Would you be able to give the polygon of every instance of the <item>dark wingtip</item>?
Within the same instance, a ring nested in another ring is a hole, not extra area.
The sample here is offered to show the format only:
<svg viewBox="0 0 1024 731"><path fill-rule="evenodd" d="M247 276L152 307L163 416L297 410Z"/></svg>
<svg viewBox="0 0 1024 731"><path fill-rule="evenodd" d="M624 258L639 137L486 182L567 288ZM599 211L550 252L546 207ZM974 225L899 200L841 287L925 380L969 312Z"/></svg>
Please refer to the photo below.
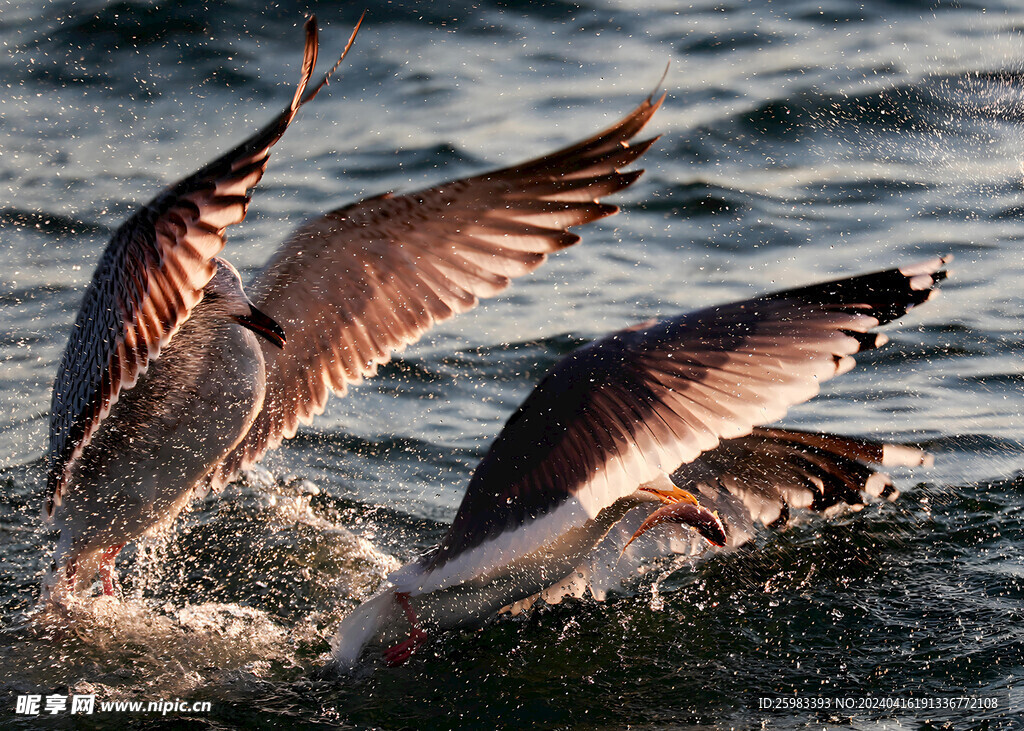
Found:
<svg viewBox="0 0 1024 731"><path fill-rule="evenodd" d="M622 182L621 187L617 190L622 190L631 185L635 182L645 173L645 169L641 168L636 170L620 173Z"/></svg>
<svg viewBox="0 0 1024 731"><path fill-rule="evenodd" d="M858 343L858 352L876 349L887 343L889 339L885 334L873 332L864 332L844 329L840 332L855 339Z"/></svg>
<svg viewBox="0 0 1024 731"><path fill-rule="evenodd" d="M577 244L581 239L580 235L569 231L567 231L563 233L562 232L555 242L556 249L560 250Z"/></svg>

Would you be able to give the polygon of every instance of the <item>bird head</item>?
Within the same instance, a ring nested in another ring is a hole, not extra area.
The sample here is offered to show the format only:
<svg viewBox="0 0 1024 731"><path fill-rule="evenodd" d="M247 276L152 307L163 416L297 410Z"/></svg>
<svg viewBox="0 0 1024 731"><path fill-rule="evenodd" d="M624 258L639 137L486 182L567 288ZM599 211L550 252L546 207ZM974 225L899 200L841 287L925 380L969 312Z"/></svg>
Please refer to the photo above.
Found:
<svg viewBox="0 0 1024 731"><path fill-rule="evenodd" d="M218 257L213 260L216 267L216 272L204 289L204 299L212 297L217 299L224 308L227 315L240 325L279 348L283 348L286 340L285 332L277 322L254 306L244 291L238 271L227 261Z"/></svg>

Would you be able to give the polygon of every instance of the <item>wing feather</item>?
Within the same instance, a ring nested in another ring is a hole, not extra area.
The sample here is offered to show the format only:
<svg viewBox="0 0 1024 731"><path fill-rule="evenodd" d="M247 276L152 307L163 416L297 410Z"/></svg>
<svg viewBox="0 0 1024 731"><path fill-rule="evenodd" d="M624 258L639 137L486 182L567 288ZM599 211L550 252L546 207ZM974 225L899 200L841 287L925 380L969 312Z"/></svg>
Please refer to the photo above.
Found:
<svg viewBox="0 0 1024 731"><path fill-rule="evenodd" d="M753 430L781 416L790 406L817 393L819 383L842 371L851 354L885 341L881 338L850 338L843 330L864 331L892 320L929 298L935 285L945 277L943 257L919 265L891 270L777 293L750 300L707 309L644 327L622 331L579 349L554 366L508 422L476 470L451 527L436 551L425 557L412 590L426 591L467 581L497 568L480 562L512 562L517 551L533 552L664 473L691 474L700 470L686 466L714 463L714 455L738 450ZM816 486L815 496L800 499L818 506L833 498L846 500L862 488L871 471L850 467L852 478L844 474L845 460L879 462L882 454L871 443L815 435L779 437L771 446L790 464L791 492ZM731 494L745 489L735 470L722 469L719 488ZM757 507L755 517L780 514L776 508ZM779 491L759 498L762 503L778 502ZM888 448L893 462L912 458ZM482 552L470 550L490 540L495 542ZM756 432L762 440L773 431Z"/></svg>
<svg viewBox="0 0 1024 731"><path fill-rule="evenodd" d="M306 90L317 60L318 37L316 21L312 16L305 25L305 48L300 80L291 104L262 129L235 148L165 190L131 216L113 235L87 288L59 366L52 396L47 465L48 485L47 514L51 516L75 462L123 390L132 388L196 306L215 269L211 259L224 247L224 228L245 218L251 189L263 176L272 146L281 138L297 112L327 82L327 75L316 87Z"/></svg>
<svg viewBox="0 0 1024 731"><path fill-rule="evenodd" d="M633 184L641 171L618 172L645 152L654 140L632 141L660 106L662 99L648 98L624 119L592 138L522 164L405 195L382 195L333 211L301 227L287 241L249 289L256 305L283 326L289 339L282 351L264 351L268 364L268 392L263 409L249 435L209 478L210 487L216 490L294 433L294 425L323 409L329 391L344 395L347 384L359 382L438 322L475 307L480 298L492 296L505 289L512 278L532 271L544 262L548 254L575 244L580 238L565 228L616 213L617 208L597 199ZM329 342L319 339L322 332L330 333Z"/></svg>
<svg viewBox="0 0 1024 731"><path fill-rule="evenodd" d="M678 487L701 496L707 506L720 514L729 528L729 545L739 545L753 537L758 523L772 527L783 527L791 517L791 508L807 508L822 511L841 503L858 508L864 504L866 496L894 500L899 494L888 475L877 470L876 466L893 463L886 457L895 451L902 456L896 463L908 465L928 465L931 457L917 449L862 439L776 428L755 427L748 436L722 442L720 446L681 466L670 477Z"/></svg>

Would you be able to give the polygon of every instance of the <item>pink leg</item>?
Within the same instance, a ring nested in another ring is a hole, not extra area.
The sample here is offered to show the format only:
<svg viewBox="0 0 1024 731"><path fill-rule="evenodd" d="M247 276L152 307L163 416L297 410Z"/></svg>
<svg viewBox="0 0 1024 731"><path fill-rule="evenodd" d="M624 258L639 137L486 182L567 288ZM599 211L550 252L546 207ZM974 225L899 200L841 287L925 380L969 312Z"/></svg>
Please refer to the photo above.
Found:
<svg viewBox="0 0 1024 731"><path fill-rule="evenodd" d="M116 557L124 546L123 544L106 549L101 555L101 559L99 571L105 596L114 596L117 584L116 580L115 563Z"/></svg>
<svg viewBox="0 0 1024 731"><path fill-rule="evenodd" d="M426 632L419 627L416 615L409 602L409 594L404 592L395 592L395 600L403 609L410 626L409 639L385 650L384 655L387 666L392 667L404 664L415 651L420 646L425 642L428 636Z"/></svg>

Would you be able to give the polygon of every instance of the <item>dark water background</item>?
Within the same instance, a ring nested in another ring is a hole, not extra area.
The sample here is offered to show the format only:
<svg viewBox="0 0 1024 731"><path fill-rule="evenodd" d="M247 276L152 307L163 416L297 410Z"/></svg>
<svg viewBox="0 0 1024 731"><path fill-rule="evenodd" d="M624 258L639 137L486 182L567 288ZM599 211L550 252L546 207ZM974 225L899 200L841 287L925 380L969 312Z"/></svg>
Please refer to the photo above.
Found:
<svg viewBox="0 0 1024 731"><path fill-rule="evenodd" d="M61 2L0 2L0 718L4 725L71 724L67 714L43 721L12 717L17 693L96 693L99 699L212 701L213 713L195 716L109 715L85 719L95 727L153 728L190 717L200 728L331 726L373 727L748 728L1020 728L1024 697L1024 486L1021 250L1024 233L1024 12L1014 3L791 2L375 3L342 75L301 116L276 149L245 224L230 230L227 256L248 274L305 218L364 195L417 187L532 156L577 139L619 118L653 88L668 62L668 100L651 125L663 137L642 161L648 173L619 199L623 214L583 229L584 241L479 310L439 327L263 464L265 471L183 516L172 536L125 553L126 601L89 607L71 632L27 621L54 536L40 525L47 410L54 370L82 290L109 235L134 206L247 134L289 101L300 58L302 17L314 9L322 22L323 61L340 49L364 4L284 2L264 12L244 3ZM471 469L503 422L547 367L580 342L640 319L947 252L958 257L943 297L906 317L886 347L787 417L786 424L925 445L937 455L934 469L897 474L904 499L829 521L811 520L745 550L682 567L651 591L658 570L608 602L576 601L442 638L401 668L355 679L316 679L337 621L393 566L433 543L451 518ZM760 712L758 696L940 698L966 694L999 698L999 711Z"/></svg>

